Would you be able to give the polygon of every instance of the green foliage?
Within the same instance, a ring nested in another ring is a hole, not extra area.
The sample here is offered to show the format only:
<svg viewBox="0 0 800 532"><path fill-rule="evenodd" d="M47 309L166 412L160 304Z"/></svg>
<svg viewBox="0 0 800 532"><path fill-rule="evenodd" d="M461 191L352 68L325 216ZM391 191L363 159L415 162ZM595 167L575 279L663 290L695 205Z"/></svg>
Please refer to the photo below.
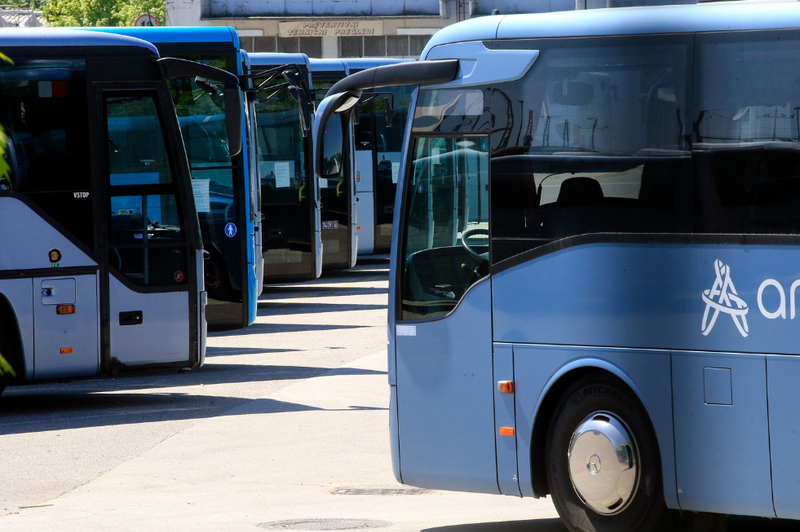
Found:
<svg viewBox="0 0 800 532"><path fill-rule="evenodd" d="M1 354L0 356L0 376L7 375L13 377L17 375L11 366Z"/></svg>
<svg viewBox="0 0 800 532"><path fill-rule="evenodd" d="M42 6L44 18L53 26L80 27L107 26L132 26L137 18L143 14L148 13L154 16L162 26L165 21L165 0L32 0L46 3Z"/></svg>

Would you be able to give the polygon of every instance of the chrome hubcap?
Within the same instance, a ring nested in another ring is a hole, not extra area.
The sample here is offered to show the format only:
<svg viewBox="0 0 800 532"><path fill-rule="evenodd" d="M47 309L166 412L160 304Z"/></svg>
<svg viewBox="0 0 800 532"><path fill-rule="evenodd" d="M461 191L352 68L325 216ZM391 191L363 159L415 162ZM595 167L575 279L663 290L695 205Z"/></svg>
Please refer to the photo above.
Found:
<svg viewBox="0 0 800 532"><path fill-rule="evenodd" d="M639 466L638 451L631 433L623 422L608 412L594 412L585 418L578 426L572 436L568 452L568 462L571 481L577 495L590 508L601 515L612 515L623 511L636 493L639 477Z"/></svg>

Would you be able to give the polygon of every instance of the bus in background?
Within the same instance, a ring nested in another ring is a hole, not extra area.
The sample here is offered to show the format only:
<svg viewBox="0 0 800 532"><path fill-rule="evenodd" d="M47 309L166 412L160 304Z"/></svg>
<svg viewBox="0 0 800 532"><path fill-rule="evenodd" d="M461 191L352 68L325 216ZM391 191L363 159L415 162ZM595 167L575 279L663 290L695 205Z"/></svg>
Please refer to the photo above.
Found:
<svg viewBox="0 0 800 532"><path fill-rule="evenodd" d="M355 156L351 123L340 122L345 129L340 134L345 141L344 152L347 156L343 157L337 173L331 173L320 180L321 212L321 233L323 245L323 270L337 270L348 269L356 265L358 247L355 169ZM340 59L320 59L310 58L310 64L313 90L319 103L332 85L348 75L347 63Z"/></svg>
<svg viewBox="0 0 800 532"><path fill-rule="evenodd" d="M307 55L301 54L249 53L250 70L248 74L252 87L247 93L248 109L255 123L254 132L249 138L252 163L260 188L263 219L261 233L265 283L310 280L320 277L323 262L322 251L319 187L318 182L313 176L311 154L312 144L311 123L314 103L310 93L311 81Z"/></svg>
<svg viewBox="0 0 800 532"><path fill-rule="evenodd" d="M203 288L203 249L192 193L190 173L167 78L192 75L222 83L225 98L240 98L237 77L208 66L170 58L162 59L150 43L120 35L48 28L35 30L15 29L0 32L0 137L0 278L0 350L17 377L12 383L106 375L133 368L196 368L204 362L206 293ZM233 146L239 143L238 114L231 114L226 125Z"/></svg>
<svg viewBox="0 0 800 532"><path fill-rule="evenodd" d="M207 317L209 327L222 329L246 327L255 321L258 297L262 289L263 266L260 232L261 216L257 181L251 168L248 142L244 143L240 151L231 151L222 123L235 106L240 109L242 138L246 138L250 126L247 115L243 112L244 102L224 101L220 94L209 93L202 78L186 77L170 81L191 169L196 206L207 256L205 271L209 302ZM104 28L100 30L136 37L153 43L162 55L186 59L220 68L241 77L246 70L246 55L240 48L238 36L232 27L124 27Z"/></svg>
<svg viewBox="0 0 800 532"><path fill-rule="evenodd" d="M347 113L363 90L402 81L419 84L410 111L413 116L399 181L390 281L389 330L390 421L394 472L402 482L423 487L539 497L549 494L569 531L673 530L675 510L800 519L800 472L795 466L800 428L796 387L800 374L800 328L796 327L800 220L800 92L793 66L800 61L800 4L786 2L631 8L480 18L446 27L433 37L419 63L383 67L351 76L333 87L318 111L315 171L324 177L342 155L325 124L337 111Z"/></svg>
<svg viewBox="0 0 800 532"><path fill-rule="evenodd" d="M386 253L390 252L395 196L401 159L403 142L412 90L407 84L366 91L359 102L358 119L354 126L355 163L358 217L357 231L359 255L369 255L375 253ZM413 59L371 58L346 59L345 60L350 75L372 67L413 61Z"/></svg>

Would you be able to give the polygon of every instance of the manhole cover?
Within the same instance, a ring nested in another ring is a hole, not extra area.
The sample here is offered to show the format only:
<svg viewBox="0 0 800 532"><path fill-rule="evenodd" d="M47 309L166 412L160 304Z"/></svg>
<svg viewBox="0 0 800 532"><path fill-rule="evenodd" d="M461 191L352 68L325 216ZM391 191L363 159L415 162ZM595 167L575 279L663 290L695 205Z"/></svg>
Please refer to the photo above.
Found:
<svg viewBox="0 0 800 532"><path fill-rule="evenodd" d="M379 495L383 496L402 495L419 495L431 493L431 490L420 488L366 488L344 487L341 487L330 490L330 493L336 495Z"/></svg>
<svg viewBox="0 0 800 532"><path fill-rule="evenodd" d="M280 521L260 524L259 527L271 530L308 530L315 531L338 530L351 530L380 528L389 526L391 523L383 521L371 520L347 519L307 519L303 520L296 520Z"/></svg>

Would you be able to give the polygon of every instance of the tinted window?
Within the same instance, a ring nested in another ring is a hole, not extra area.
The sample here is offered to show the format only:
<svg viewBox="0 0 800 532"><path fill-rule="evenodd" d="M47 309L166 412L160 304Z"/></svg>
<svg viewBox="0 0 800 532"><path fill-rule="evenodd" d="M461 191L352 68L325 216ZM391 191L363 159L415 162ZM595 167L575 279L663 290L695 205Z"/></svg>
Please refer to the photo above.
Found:
<svg viewBox="0 0 800 532"><path fill-rule="evenodd" d="M427 319L445 315L456 306L468 288L488 273L489 256L488 249L488 139L484 137L426 137L417 139L414 149L410 181L406 189L406 223L402 248L403 293L401 305L402 319Z"/></svg>
<svg viewBox="0 0 800 532"><path fill-rule="evenodd" d="M522 81L492 86L491 101L493 119L492 148L493 259L497 261L524 250L561 238L588 233L683 232L691 230L691 161L684 134L687 112L687 43L664 39L619 38L526 43L541 51L539 59Z"/></svg>
<svg viewBox="0 0 800 532"><path fill-rule="evenodd" d="M800 234L800 96L800 72L795 67L800 60L800 33L794 32L755 32L697 37L696 104L693 152L698 190L702 201L704 231L717 233L751 233Z"/></svg>
<svg viewBox="0 0 800 532"><path fill-rule="evenodd" d="M186 284L188 265L183 227L176 186L172 179L171 164L154 93L137 92L124 94L106 95L104 99L107 140L110 225L109 232L109 265L133 283L144 286L172 286Z"/></svg>
<svg viewBox="0 0 800 532"><path fill-rule="evenodd" d="M26 195L75 236L89 246L93 245L90 162L92 153L89 144L85 65L83 61L64 61L17 61L15 66L5 65L0 70L0 90L3 94L0 111L7 137L6 150L9 164L14 167L12 178L4 187Z"/></svg>

